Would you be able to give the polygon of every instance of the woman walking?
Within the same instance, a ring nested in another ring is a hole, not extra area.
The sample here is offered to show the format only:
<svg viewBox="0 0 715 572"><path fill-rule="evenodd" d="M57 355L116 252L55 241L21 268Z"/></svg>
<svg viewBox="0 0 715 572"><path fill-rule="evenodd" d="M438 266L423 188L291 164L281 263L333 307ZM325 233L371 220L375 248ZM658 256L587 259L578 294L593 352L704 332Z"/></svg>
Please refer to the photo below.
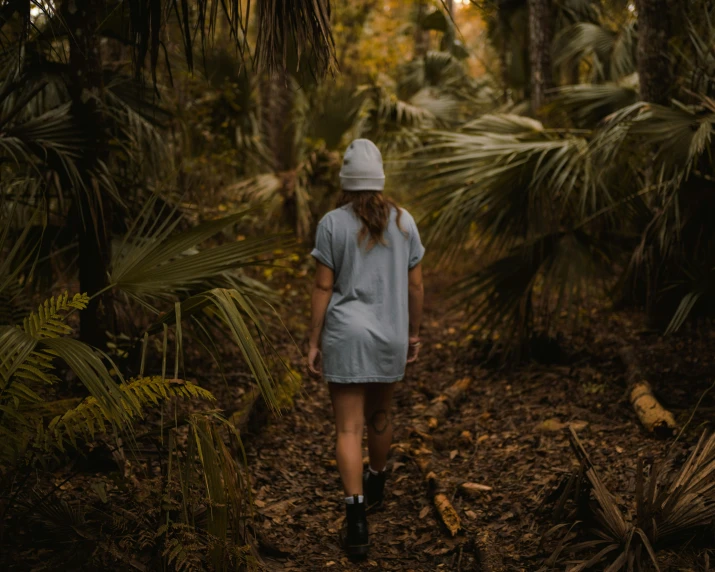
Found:
<svg viewBox="0 0 715 572"><path fill-rule="evenodd" d="M346 150L340 175L343 194L339 208L328 213L319 223L313 255L317 261L316 279L312 297L312 316L308 362L310 371L328 381L336 425L336 459L345 494L346 518L342 533L343 545L350 556L365 556L369 546L366 511L381 507L386 477L386 465L392 438L391 408L394 383L403 379L406 364L417 360L420 344L419 334L423 300L421 261L424 251L414 219L382 193L385 180L380 151L370 140L356 139ZM363 476L362 443L365 420L368 434L369 466Z"/></svg>

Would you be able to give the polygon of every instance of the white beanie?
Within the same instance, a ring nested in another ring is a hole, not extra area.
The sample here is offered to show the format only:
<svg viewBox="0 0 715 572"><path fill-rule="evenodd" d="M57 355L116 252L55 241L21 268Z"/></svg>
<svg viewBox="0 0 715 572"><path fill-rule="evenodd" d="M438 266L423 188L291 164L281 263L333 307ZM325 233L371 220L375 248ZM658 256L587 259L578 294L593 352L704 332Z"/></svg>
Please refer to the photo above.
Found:
<svg viewBox="0 0 715 572"><path fill-rule="evenodd" d="M381 153L374 143L366 139L354 139L346 149L340 174L340 180L343 191L380 191L384 190L385 178Z"/></svg>

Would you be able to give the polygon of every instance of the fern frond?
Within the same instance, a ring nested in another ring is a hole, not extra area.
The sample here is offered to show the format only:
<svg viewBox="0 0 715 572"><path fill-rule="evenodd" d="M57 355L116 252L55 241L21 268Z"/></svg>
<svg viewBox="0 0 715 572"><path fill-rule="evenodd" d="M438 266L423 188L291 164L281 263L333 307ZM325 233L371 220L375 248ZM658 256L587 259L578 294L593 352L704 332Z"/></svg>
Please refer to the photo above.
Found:
<svg viewBox="0 0 715 572"><path fill-rule="evenodd" d="M53 297L44 301L38 308L37 313L33 312L23 320L23 330L29 337L38 342L44 340L70 334L72 329L63 321L68 312L75 309L80 310L86 308L90 298L85 294L76 294L70 299L68 293L66 292L57 298ZM34 349L14 370L14 376L32 384L53 384L59 380L52 372L52 360L57 355L55 351L48 349Z"/></svg>
<svg viewBox="0 0 715 572"><path fill-rule="evenodd" d="M81 310L87 307L90 298L85 294L75 294L71 300L66 292L56 298L52 297L39 306L37 314L33 311L23 322L24 331L37 340L57 337L70 334L72 330L64 321L65 314L74 309Z"/></svg>
<svg viewBox="0 0 715 572"><path fill-rule="evenodd" d="M53 367L52 360L55 356L51 354L49 350L34 350L23 363L18 366L15 373L15 377L31 383L51 385L59 381L58 377L52 373Z"/></svg>
<svg viewBox="0 0 715 572"><path fill-rule="evenodd" d="M56 447L63 451L66 444L76 445L78 437L93 439L97 434L105 433L108 425L111 421L95 397L90 396L71 409L51 420L37 445L46 450ZM134 379L120 386L122 405L128 417L132 419L141 416L148 405L157 405L161 402L172 398L197 399L213 402L215 398L210 392L193 383L176 379L163 379L159 376Z"/></svg>

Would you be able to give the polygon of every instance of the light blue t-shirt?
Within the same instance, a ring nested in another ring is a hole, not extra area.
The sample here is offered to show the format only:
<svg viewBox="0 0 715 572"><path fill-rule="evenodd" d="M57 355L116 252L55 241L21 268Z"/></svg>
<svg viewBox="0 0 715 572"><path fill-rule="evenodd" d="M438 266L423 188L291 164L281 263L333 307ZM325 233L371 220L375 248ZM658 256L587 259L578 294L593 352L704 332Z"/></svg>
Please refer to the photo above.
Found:
<svg viewBox="0 0 715 572"><path fill-rule="evenodd" d="M395 382L404 377L408 347L409 327L408 292L408 271L421 261L425 252L414 218L403 208L399 228L396 223L397 210L392 210L388 227L384 234L385 244L376 244L368 251L366 238L360 243L358 237L362 225L349 204L328 213L319 223L312 256L333 270L335 275L333 292L326 315L322 335L323 374L326 381L343 383L360 382Z"/></svg>

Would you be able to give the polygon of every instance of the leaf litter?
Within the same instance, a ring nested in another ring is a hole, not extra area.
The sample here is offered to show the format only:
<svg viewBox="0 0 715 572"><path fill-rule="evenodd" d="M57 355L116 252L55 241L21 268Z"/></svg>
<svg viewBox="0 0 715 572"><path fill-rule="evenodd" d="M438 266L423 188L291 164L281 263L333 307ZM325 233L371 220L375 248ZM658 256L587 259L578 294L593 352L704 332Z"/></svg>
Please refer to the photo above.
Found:
<svg viewBox="0 0 715 572"><path fill-rule="evenodd" d="M430 570L532 571L540 568L551 552L541 543L543 533L553 526L551 514L554 492L579 466L569 447L568 431L575 430L602 472L605 483L621 502L634 497L636 465L664 458L670 444L646 437L624 395L624 371L615 348L608 343L610 332L626 335L635 343L656 389L679 417L687 417L696 401L698 388L715 376L715 363L705 360L715 345L714 336L664 338L646 331L636 315L607 313L596 306L590 322L566 339L570 355L569 363L530 363L506 370L492 368L471 389L459 408L430 434L436 464L448 488L449 498L461 518L463 530L455 539L439 524L420 470L410 455L410 430L432 399L456 381L484 367L486 354L471 332L467 341L460 313L446 314L441 296L450 278L433 272L427 277L423 348L420 359L396 388L394 414L395 434L384 510L369 517L372 547L365 562L349 563L339 545L337 535L343 520L342 488L334 459L332 412L326 385L305 375L303 388L290 411L271 420L247 440L247 451L257 503L265 503L258 511L257 533L261 542L279 547L284 556L264 558L270 570ZM307 339L310 279L291 288L302 302L303 312L292 312L287 328L305 333L296 339L302 348ZM662 562L703 562L701 554L661 553ZM715 401L710 395L692 424L707 425L707 410L712 411ZM696 438L693 433L672 446L683 453ZM287 342L284 347L297 368L302 356ZM681 389L683 369L693 387L687 392Z"/></svg>

